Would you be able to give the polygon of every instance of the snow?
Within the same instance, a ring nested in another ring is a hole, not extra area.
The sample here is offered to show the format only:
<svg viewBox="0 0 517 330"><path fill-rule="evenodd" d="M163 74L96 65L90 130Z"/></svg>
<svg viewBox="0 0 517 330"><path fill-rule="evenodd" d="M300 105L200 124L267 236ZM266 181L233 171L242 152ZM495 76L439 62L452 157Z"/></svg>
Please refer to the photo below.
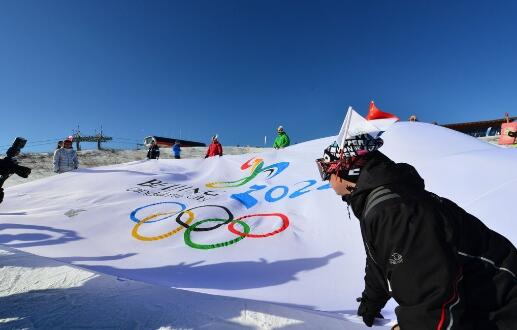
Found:
<svg viewBox="0 0 517 330"><path fill-rule="evenodd" d="M165 288L112 276L97 273L79 268L54 260L37 256L0 245L0 328L19 329L79 328L148 329L331 329L363 329L358 317L350 316L346 319L337 315L266 303L256 301L203 294L176 289Z"/></svg>

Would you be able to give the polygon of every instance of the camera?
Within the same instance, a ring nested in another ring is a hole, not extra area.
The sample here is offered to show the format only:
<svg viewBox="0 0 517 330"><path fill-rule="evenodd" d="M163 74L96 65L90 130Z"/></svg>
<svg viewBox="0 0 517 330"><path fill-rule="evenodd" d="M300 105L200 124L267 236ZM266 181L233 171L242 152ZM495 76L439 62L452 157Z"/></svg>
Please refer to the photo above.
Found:
<svg viewBox="0 0 517 330"><path fill-rule="evenodd" d="M26 178L31 174L31 169L27 167L19 165L15 157L19 154L25 145L27 141L25 138L17 137L10 148L6 151L6 157L0 160L0 203L2 202L4 193L2 188L3 184L12 174L16 174L22 178Z"/></svg>

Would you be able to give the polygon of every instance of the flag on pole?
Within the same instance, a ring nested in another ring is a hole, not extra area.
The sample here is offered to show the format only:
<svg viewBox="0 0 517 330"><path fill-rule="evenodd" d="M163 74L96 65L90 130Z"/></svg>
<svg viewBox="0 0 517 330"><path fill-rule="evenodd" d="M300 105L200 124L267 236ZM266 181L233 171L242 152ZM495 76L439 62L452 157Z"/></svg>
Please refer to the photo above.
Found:
<svg viewBox="0 0 517 330"><path fill-rule="evenodd" d="M367 116L366 118L367 120L388 119L394 119L399 120L399 118L393 114L382 111L376 106L373 100L370 103L369 111Z"/></svg>
<svg viewBox="0 0 517 330"><path fill-rule="evenodd" d="M400 120L398 117L390 113L382 111L375 105L374 101L371 100L368 114L366 119L372 123L377 127L383 131L384 131L395 122Z"/></svg>
<svg viewBox="0 0 517 330"><path fill-rule="evenodd" d="M379 136L390 126L395 122L399 120L399 118L392 114L379 110L372 101L370 104L369 112L366 119L359 114L350 106L348 110L336 140L340 147L342 148L346 139L362 134L368 134L375 138Z"/></svg>

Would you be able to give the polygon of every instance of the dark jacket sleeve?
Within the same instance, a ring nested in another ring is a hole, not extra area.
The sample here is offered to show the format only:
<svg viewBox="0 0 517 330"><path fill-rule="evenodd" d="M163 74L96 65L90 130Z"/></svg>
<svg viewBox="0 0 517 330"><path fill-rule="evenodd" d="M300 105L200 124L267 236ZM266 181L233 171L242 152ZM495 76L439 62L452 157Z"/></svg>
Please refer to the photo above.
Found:
<svg viewBox="0 0 517 330"><path fill-rule="evenodd" d="M366 262L364 282L365 282L365 287L362 296L367 299L374 302L379 305L384 306L389 299L390 299L390 295L386 279L383 274L380 268L372 261L367 256Z"/></svg>
<svg viewBox="0 0 517 330"><path fill-rule="evenodd" d="M451 330L461 326L460 322L463 302L460 297L462 275L457 256L451 244L448 244L441 214L431 207L425 207L422 203L404 204L399 200L387 205L378 207L365 218L365 235L370 243L373 255L391 285L392 295L399 305L396 309L397 318L401 329L429 329L438 330L445 329L452 323Z"/></svg>
<svg viewBox="0 0 517 330"><path fill-rule="evenodd" d="M372 301L381 306L384 306L390 297L389 289L387 284L387 280L372 253L371 249L370 244L363 231L363 240L365 247L365 251L367 255L366 259L365 274L364 280L365 284L364 290L362 294L362 298L366 298L371 301Z"/></svg>

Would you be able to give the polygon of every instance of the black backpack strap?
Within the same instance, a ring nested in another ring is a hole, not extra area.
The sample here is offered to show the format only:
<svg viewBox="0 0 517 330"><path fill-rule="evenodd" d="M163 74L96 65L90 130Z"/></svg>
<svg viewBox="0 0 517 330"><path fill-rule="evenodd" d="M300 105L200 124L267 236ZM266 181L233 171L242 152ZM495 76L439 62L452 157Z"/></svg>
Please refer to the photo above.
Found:
<svg viewBox="0 0 517 330"><path fill-rule="evenodd" d="M375 206L384 201L400 197L400 195L387 188L383 186L379 186L370 192L367 197L363 213L363 218L367 216L367 215Z"/></svg>

